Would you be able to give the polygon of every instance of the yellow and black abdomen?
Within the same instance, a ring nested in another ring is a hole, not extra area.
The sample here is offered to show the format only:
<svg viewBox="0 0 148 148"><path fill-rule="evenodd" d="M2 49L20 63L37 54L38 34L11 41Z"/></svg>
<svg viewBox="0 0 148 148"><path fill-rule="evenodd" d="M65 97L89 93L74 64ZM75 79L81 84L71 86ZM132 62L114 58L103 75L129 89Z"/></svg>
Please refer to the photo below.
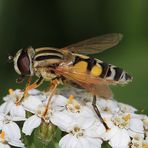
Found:
<svg viewBox="0 0 148 148"><path fill-rule="evenodd" d="M75 57L75 59L73 63L74 68L75 67L79 67L79 68L81 72L85 72L85 71L89 72L89 74L95 77L99 77L103 79L108 80L114 81L114 83L119 84L125 84L132 80L132 77L128 74L122 69L113 65L109 64L97 59L88 57L86 56L82 56L77 54Z"/></svg>

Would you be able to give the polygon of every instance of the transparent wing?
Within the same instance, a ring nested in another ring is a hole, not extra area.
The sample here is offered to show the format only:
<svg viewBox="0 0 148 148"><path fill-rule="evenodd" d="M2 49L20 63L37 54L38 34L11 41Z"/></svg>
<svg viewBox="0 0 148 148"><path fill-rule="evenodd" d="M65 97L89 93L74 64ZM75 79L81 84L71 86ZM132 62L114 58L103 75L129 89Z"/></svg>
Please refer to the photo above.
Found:
<svg viewBox="0 0 148 148"><path fill-rule="evenodd" d="M90 75L87 73L83 73L76 71L74 71L71 67L65 66L67 67L61 66L63 67L59 67L55 70L56 72L57 73L63 76L69 80L72 81L77 84L83 88L84 88L90 92L94 95L99 95L97 96L103 97L107 99L107 98L111 98L112 97L112 93L108 86L108 85L114 83L110 81L107 81L98 77L94 77Z"/></svg>
<svg viewBox="0 0 148 148"><path fill-rule="evenodd" d="M64 48L65 49L67 49L71 51L72 52L74 52L84 54L92 54L99 53L116 45L119 43L123 36L121 33L112 33L110 34L106 34L101 36L88 39L74 44L72 44Z"/></svg>

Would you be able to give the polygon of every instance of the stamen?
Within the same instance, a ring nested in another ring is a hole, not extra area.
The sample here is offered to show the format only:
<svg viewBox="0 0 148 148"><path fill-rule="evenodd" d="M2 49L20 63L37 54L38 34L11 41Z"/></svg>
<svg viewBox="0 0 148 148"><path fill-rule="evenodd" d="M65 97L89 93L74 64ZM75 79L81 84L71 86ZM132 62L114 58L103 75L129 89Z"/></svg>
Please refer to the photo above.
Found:
<svg viewBox="0 0 148 148"><path fill-rule="evenodd" d="M84 132L83 129L82 129L78 127L74 127L74 129L70 132L78 138L83 136L84 135L83 132Z"/></svg>
<svg viewBox="0 0 148 148"><path fill-rule="evenodd" d="M131 115L129 114L123 117L123 118L126 122L130 120L129 119L131 118Z"/></svg>
<svg viewBox="0 0 148 148"><path fill-rule="evenodd" d="M5 132L3 130L0 135L0 137L4 142L5 138Z"/></svg>
<svg viewBox="0 0 148 148"><path fill-rule="evenodd" d="M72 104L74 99L74 96L72 95L70 95L68 99L68 104Z"/></svg>
<svg viewBox="0 0 148 148"><path fill-rule="evenodd" d="M79 110L80 109L80 105L78 103L75 105L75 109Z"/></svg>
<svg viewBox="0 0 148 148"><path fill-rule="evenodd" d="M74 131L77 132L81 131L80 130L80 128L78 127L74 127Z"/></svg>
<svg viewBox="0 0 148 148"><path fill-rule="evenodd" d="M148 148L148 144L144 144L143 143L142 148Z"/></svg>
<svg viewBox="0 0 148 148"><path fill-rule="evenodd" d="M9 89L8 92L10 95L14 93L13 89Z"/></svg>

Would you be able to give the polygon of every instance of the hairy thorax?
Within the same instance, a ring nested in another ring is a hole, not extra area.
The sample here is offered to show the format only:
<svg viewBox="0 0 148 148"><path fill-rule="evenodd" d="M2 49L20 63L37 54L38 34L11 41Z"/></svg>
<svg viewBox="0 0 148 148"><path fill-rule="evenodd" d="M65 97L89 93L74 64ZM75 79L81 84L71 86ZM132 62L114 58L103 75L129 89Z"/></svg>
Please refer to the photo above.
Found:
<svg viewBox="0 0 148 148"><path fill-rule="evenodd" d="M36 76L40 77L41 75L45 80L49 81L57 77L58 76L54 73L55 72L50 69L46 67L42 67L40 68L35 68L35 72Z"/></svg>

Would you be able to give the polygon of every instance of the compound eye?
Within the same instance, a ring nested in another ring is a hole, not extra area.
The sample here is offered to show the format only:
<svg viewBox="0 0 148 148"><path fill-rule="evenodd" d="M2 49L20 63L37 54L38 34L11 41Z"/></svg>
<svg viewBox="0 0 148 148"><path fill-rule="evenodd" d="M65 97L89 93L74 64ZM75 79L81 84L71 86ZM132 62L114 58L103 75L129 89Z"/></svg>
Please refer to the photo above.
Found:
<svg viewBox="0 0 148 148"><path fill-rule="evenodd" d="M17 64L18 66L19 71L20 69L21 74L28 75L30 74L30 62L29 58L28 53L22 50L22 52L19 57L18 60Z"/></svg>

